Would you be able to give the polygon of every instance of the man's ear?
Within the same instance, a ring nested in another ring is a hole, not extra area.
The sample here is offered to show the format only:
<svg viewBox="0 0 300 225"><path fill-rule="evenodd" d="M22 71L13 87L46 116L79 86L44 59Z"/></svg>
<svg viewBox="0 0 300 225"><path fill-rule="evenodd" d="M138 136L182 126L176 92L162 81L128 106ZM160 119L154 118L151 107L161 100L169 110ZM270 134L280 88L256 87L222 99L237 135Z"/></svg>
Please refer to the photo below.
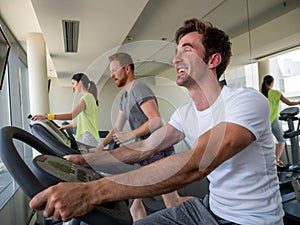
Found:
<svg viewBox="0 0 300 225"><path fill-rule="evenodd" d="M129 73L131 69L131 68L129 64L124 67L126 72Z"/></svg>
<svg viewBox="0 0 300 225"><path fill-rule="evenodd" d="M209 63L208 61L208 66L211 68L215 68L221 63L222 59L222 57L220 53L214 53L210 58Z"/></svg>

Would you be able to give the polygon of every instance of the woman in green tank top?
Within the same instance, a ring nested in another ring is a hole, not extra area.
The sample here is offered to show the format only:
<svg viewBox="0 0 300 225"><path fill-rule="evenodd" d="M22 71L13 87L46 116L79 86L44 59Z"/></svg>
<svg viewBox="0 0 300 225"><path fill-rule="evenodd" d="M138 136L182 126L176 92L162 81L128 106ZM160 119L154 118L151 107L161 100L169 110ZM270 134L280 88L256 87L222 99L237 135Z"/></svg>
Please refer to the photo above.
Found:
<svg viewBox="0 0 300 225"><path fill-rule="evenodd" d="M274 85L274 78L270 75L266 75L263 80L262 86L261 87L261 91L264 96L268 98L269 103L270 107L270 120L271 124L272 132L275 137L277 141L276 148L276 155L277 165L281 167L285 166L283 162L280 159L281 156L284 150L285 140L283 137L283 133L284 133L278 119L279 113L280 102L282 102L290 106L296 105L300 104L300 101L296 102L293 102L289 100L285 97L283 95L280 91L272 89Z"/></svg>
<svg viewBox="0 0 300 225"><path fill-rule="evenodd" d="M77 127L75 136L76 140L82 143L92 146L97 146L100 140L98 130L98 119L97 108L98 104L97 93L97 88L94 82L89 80L86 74L82 73L78 73L73 75L72 79L72 83L73 91L82 95L79 102L72 110L70 113L60 114L33 115L32 120L43 120L47 119L52 120L72 120L77 117L77 123L69 124L61 126L60 129L67 129Z"/></svg>

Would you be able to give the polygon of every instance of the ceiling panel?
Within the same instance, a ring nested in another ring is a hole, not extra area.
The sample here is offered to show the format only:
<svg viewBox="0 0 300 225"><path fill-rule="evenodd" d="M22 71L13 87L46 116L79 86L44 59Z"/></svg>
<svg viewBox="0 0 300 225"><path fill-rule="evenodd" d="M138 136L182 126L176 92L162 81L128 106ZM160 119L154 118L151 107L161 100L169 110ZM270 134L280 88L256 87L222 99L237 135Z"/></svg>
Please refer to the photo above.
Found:
<svg viewBox="0 0 300 225"><path fill-rule="evenodd" d="M61 74L71 76L74 72L84 71L100 56L109 50L121 44L143 9L148 0L126 0L126 4L120 4L120 0L98 1L100 0L50 0L32 0L33 7L35 11L57 74L59 78ZM62 20L75 20L80 22L79 29L79 41L77 53L64 53ZM97 78L90 77L94 80Z"/></svg>

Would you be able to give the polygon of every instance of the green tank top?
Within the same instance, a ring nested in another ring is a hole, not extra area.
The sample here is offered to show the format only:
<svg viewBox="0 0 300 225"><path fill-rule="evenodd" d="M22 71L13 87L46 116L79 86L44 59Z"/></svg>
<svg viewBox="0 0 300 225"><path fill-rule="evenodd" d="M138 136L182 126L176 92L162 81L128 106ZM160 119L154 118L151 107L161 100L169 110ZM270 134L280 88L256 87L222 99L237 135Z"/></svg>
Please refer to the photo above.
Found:
<svg viewBox="0 0 300 225"><path fill-rule="evenodd" d="M81 136L83 133L88 132L92 134L98 142L100 140L98 130L98 120L97 107L96 102L94 96L90 93L88 93L83 96L80 98L84 101L86 105L86 109L84 110L78 115L77 124L76 139L78 140Z"/></svg>
<svg viewBox="0 0 300 225"><path fill-rule="evenodd" d="M281 92L277 90L269 89L268 94L268 99L270 107L270 121L271 123L278 117L279 113L279 108L280 98L282 93Z"/></svg>

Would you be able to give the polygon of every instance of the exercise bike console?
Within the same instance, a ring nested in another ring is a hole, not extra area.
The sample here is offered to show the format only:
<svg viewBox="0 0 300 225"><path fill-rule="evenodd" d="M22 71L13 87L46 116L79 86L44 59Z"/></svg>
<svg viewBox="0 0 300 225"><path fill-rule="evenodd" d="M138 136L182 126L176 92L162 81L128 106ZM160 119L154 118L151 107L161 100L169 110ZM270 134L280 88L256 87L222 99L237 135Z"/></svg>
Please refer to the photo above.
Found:
<svg viewBox="0 0 300 225"><path fill-rule="evenodd" d="M88 168L78 165L59 157L51 155L38 155L33 159L32 166L32 170L35 175L44 185L49 186L56 184L59 182L86 182L96 180L102 178L102 176L94 171Z"/></svg>

